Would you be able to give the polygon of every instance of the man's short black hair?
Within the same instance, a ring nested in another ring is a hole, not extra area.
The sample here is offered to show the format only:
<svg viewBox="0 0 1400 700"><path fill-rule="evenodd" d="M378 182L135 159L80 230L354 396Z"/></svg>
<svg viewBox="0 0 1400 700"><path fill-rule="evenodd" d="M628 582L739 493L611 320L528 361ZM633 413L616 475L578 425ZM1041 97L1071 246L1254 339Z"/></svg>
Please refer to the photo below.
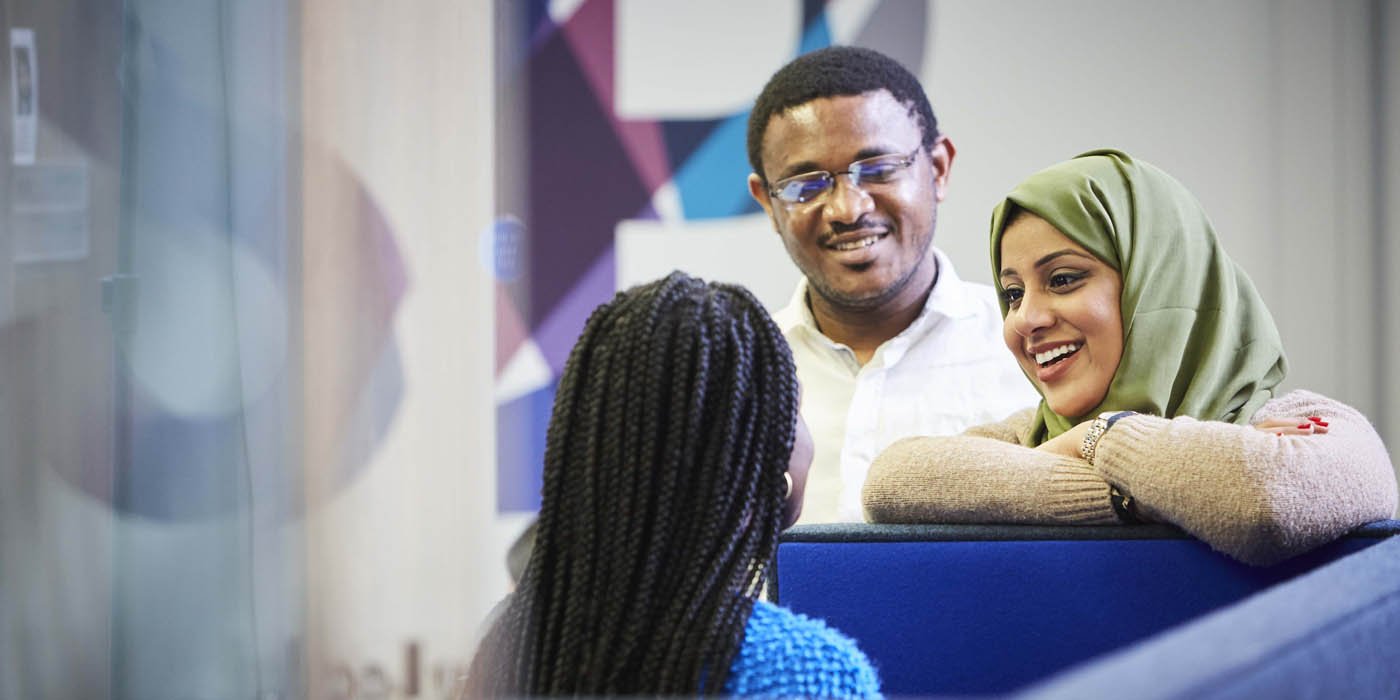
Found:
<svg viewBox="0 0 1400 700"><path fill-rule="evenodd" d="M910 115L918 118L923 135L923 148L930 149L938 136L937 121L925 92L917 78L897 61L874 50L850 46L831 46L802 55L790 62L771 77L756 100L748 121L747 136L748 155L753 171L766 181L761 152L764 133L773 116L819 98L856 95L883 89L889 91L896 100L908 108Z"/></svg>

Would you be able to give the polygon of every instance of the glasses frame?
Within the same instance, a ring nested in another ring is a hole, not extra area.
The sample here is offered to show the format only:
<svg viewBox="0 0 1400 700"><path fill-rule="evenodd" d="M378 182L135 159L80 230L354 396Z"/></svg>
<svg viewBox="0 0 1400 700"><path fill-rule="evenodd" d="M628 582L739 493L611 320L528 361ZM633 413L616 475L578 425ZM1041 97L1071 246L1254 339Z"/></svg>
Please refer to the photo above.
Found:
<svg viewBox="0 0 1400 700"><path fill-rule="evenodd" d="M915 147L908 155L886 154L860 159L852 162L843 170L834 172L823 170L799 173L776 181L767 189L771 197L789 206L810 204L820 199L835 188L837 178L842 175L846 176L848 182L852 187L864 189L855 169L864 164L894 156L899 159L895 161L896 175L912 166L922 148L922 145ZM778 193L784 184L802 178L810 178L816 174L828 183L825 188L808 200L789 200Z"/></svg>

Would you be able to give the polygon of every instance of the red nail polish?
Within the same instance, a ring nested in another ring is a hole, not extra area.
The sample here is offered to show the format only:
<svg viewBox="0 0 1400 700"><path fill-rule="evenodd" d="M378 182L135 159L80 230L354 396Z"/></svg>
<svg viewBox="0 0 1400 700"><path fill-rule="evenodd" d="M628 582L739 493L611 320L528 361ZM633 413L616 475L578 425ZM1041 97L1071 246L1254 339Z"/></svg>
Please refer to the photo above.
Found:
<svg viewBox="0 0 1400 700"><path fill-rule="evenodd" d="M1321 417L1317 416L1309 416L1308 419L1309 420L1313 422L1322 422Z"/></svg>
<svg viewBox="0 0 1400 700"><path fill-rule="evenodd" d="M1312 423L1305 423L1297 426L1300 429L1308 429L1312 427Z"/></svg>
<svg viewBox="0 0 1400 700"><path fill-rule="evenodd" d="M1315 421L1315 425L1322 427L1326 427L1330 424L1329 423L1325 421L1317 420L1319 421Z"/></svg>

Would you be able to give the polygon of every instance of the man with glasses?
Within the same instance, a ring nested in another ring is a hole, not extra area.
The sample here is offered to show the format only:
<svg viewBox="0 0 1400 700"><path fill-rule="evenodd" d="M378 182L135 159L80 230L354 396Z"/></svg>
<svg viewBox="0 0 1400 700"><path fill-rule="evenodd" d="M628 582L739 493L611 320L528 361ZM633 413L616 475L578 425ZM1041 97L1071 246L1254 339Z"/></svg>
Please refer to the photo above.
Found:
<svg viewBox="0 0 1400 700"><path fill-rule="evenodd" d="M788 252L804 276L790 304L775 316L793 349L803 393L802 410L816 443L801 523L861 520L860 493L870 461L890 443L905 436L949 434L1001 419L1037 399L1003 342L1001 317L991 286L960 281L947 257L932 245L938 205L944 198L956 148L938 129L932 109L918 79L895 61L873 50L851 47L831 47L803 55L776 72L757 99L748 124L749 190L771 219Z"/></svg>

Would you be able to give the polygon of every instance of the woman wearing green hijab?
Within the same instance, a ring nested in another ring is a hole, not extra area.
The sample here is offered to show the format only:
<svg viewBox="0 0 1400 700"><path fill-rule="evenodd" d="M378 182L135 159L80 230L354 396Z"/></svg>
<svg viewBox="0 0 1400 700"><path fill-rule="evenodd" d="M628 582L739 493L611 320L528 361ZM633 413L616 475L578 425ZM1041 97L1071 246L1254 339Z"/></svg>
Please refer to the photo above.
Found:
<svg viewBox="0 0 1400 700"><path fill-rule="evenodd" d="M1383 443L1366 418L1347 405L1305 390L1275 395L1287 366L1274 322L1248 277L1224 252L1199 202L1178 182L1157 168L1118 151L1101 149L1051 167L1022 182L992 213L991 255L1004 318L1004 340L1043 399L1037 407L954 437L910 437L891 446L873 462L863 493L867 518L875 522L987 522L1041 524L1099 524L1144 521L1172 523L1240 561L1266 565L1324 544L1358 525L1393 516L1397 502L1396 476Z"/></svg>

